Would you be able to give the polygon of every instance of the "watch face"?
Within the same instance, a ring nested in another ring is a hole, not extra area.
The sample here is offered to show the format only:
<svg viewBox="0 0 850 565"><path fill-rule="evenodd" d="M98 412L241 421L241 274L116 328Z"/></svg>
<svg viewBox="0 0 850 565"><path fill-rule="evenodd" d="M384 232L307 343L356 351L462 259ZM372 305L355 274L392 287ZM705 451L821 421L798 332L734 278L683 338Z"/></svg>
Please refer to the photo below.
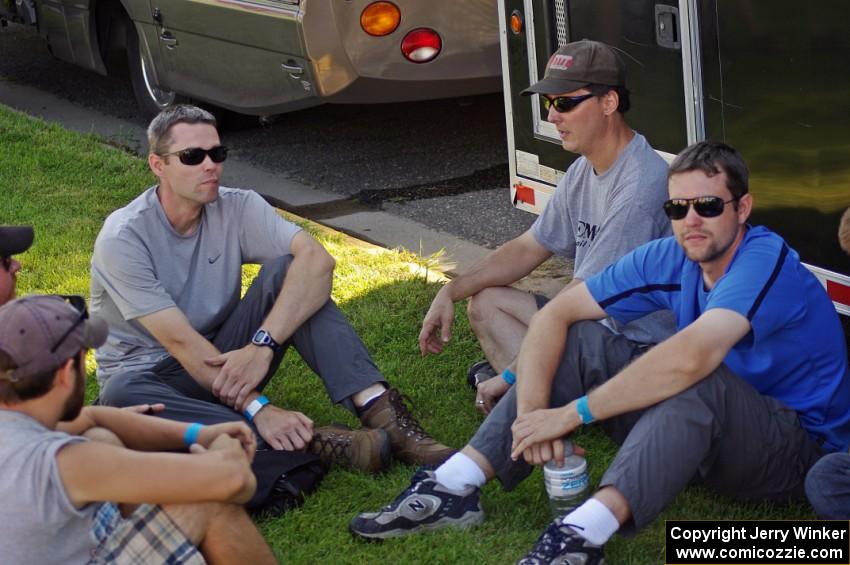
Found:
<svg viewBox="0 0 850 565"><path fill-rule="evenodd" d="M259 345L267 345L271 343L271 338L267 331L261 329L256 332L253 337L252 340L253 343Z"/></svg>

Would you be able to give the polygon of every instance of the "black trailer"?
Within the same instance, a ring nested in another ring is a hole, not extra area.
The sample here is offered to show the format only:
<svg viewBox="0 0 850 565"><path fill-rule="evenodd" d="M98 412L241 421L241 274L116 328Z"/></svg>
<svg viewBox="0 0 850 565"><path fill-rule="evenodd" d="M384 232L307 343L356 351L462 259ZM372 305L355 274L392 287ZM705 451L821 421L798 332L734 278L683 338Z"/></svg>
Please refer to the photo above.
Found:
<svg viewBox="0 0 850 565"><path fill-rule="evenodd" d="M751 191L756 202L753 223L766 225L782 235L823 283L841 316L847 334L850 329L850 259L840 248L836 237L840 216L850 205L850 31L850 2L839 0L805 2L786 0L500 0L503 70L512 198L516 207L539 214L572 158L563 150L538 96L523 97L518 93L541 77L550 54L568 42L585 38L603 41L621 50L627 63L633 104L627 120L667 159L689 144L704 139L723 140L741 151L751 170Z"/></svg>

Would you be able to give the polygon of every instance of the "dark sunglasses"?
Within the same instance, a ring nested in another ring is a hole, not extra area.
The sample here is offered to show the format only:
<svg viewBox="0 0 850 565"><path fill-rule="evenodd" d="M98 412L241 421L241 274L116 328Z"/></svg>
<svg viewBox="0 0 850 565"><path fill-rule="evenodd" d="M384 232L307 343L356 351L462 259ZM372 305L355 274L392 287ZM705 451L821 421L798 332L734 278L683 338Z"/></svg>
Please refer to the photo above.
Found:
<svg viewBox="0 0 850 565"><path fill-rule="evenodd" d="M55 353L61 345L68 337L73 332L75 328L84 322L89 316L86 306L85 300L82 296L76 295L58 295L67 303L74 307L79 313L78 317L65 333L62 335L51 349L50 352Z"/></svg>
<svg viewBox="0 0 850 565"><path fill-rule="evenodd" d="M173 155L177 155L182 164L190 166L195 166L201 164L208 154L213 163L221 163L227 158L228 150L227 146L219 145L207 150L202 148L197 147L189 148L160 155L162 157Z"/></svg>
<svg viewBox="0 0 850 565"><path fill-rule="evenodd" d="M11 271L12 260L11 256L3 256L1 257L0 258L0 263L7 272Z"/></svg>
<svg viewBox="0 0 850 565"><path fill-rule="evenodd" d="M542 98L544 108L548 111L553 106L558 113L565 113L571 111L582 102L596 95L591 94L572 97L566 96L562 96L551 98L544 96Z"/></svg>
<svg viewBox="0 0 850 565"><path fill-rule="evenodd" d="M741 197L735 197L727 201L717 196L702 196L693 198L680 198L667 200L663 205L664 211L670 220L680 220L686 217L691 205L699 216L706 218L716 217L722 214L726 204L733 202Z"/></svg>

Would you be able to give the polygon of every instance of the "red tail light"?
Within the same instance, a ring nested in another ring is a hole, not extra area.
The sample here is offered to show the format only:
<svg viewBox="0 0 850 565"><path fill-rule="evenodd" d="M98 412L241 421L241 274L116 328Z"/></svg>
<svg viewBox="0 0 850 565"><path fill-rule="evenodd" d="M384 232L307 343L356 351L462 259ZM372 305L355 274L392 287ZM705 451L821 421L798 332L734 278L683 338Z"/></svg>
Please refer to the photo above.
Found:
<svg viewBox="0 0 850 565"><path fill-rule="evenodd" d="M442 40L437 32L428 28L419 28L411 31L406 35L402 41L401 48L403 55L410 61L416 63L425 63L431 61L439 55L442 47Z"/></svg>

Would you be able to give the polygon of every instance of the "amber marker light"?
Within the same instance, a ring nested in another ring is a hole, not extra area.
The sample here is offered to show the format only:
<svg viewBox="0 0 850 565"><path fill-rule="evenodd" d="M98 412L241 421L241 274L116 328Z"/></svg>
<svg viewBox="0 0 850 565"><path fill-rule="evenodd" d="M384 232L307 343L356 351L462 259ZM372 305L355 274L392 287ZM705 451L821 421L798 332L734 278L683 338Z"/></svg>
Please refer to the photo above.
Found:
<svg viewBox="0 0 850 565"><path fill-rule="evenodd" d="M362 29L368 34L374 36L385 36L396 30L399 25L401 16L399 8L394 3L383 1L370 3L361 14L360 21Z"/></svg>
<svg viewBox="0 0 850 565"><path fill-rule="evenodd" d="M520 34L523 30L523 19L521 14L518 10L514 10L511 15L510 23L511 31L516 35Z"/></svg>

